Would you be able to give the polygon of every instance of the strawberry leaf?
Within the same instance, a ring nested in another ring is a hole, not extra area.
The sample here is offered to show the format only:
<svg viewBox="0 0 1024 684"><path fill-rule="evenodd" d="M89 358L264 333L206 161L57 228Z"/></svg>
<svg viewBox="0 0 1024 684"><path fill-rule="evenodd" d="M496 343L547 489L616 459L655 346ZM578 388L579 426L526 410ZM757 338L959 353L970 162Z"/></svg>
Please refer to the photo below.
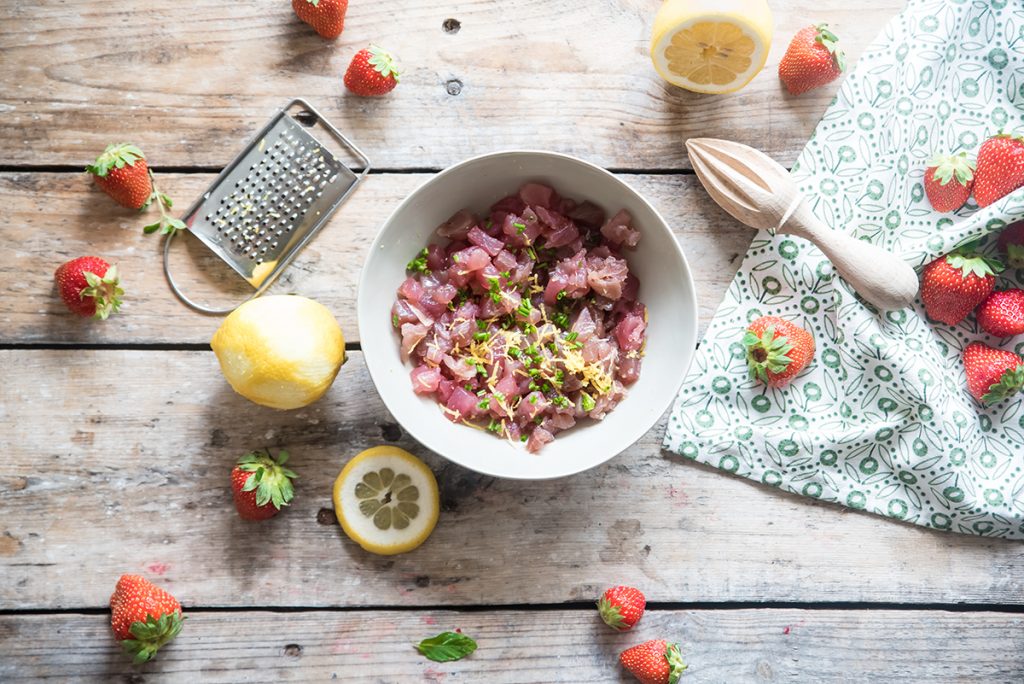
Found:
<svg viewBox="0 0 1024 684"><path fill-rule="evenodd" d="M997 402L1014 395L1024 387L1024 365L1018 365L1016 368L1005 371L997 382L989 386L987 393L982 397L982 401L987 404Z"/></svg>
<svg viewBox="0 0 1024 684"><path fill-rule="evenodd" d="M422 640L416 647L419 652L430 660L437 662L447 662L459 660L477 650L477 643L471 638L461 633L446 631L436 636Z"/></svg>
<svg viewBox="0 0 1024 684"><path fill-rule="evenodd" d="M152 615L147 615L146 620L133 622L129 630L134 638L121 641L122 648L132 657L135 664L140 664L151 660L161 647L176 637L182 629L184 618L179 612L175 611L171 613L166 613L157 618Z"/></svg>
<svg viewBox="0 0 1024 684"><path fill-rule="evenodd" d="M678 644L672 643L666 645L665 657L670 669L668 680L669 684L676 684L687 667L682 658L681 652Z"/></svg>

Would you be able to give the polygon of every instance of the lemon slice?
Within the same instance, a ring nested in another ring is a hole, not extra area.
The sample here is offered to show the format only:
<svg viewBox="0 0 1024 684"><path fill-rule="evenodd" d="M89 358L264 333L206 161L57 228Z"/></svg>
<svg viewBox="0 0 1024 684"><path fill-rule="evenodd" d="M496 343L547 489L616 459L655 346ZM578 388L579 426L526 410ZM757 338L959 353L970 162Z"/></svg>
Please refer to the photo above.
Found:
<svg viewBox="0 0 1024 684"><path fill-rule="evenodd" d="M763 68L769 52L773 22L766 0L666 0L655 19L650 52L656 70L669 83L697 92L715 94L734 92L745 86Z"/></svg>
<svg viewBox="0 0 1024 684"><path fill-rule="evenodd" d="M431 470L420 460L402 449L391 446L379 446L364 451L352 459L340 473L334 484L333 497L336 516L345 533L365 550L382 555L392 555L410 551L421 545L433 531L439 515L439 495L436 480Z"/></svg>

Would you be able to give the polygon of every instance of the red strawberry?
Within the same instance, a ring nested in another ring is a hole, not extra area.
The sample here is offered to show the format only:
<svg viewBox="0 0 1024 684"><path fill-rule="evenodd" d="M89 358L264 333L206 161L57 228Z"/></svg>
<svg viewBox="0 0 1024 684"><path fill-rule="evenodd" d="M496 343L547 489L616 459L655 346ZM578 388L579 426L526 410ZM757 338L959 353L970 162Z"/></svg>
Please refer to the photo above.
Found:
<svg viewBox="0 0 1024 684"><path fill-rule="evenodd" d="M933 158L925 172L924 183L925 190L932 207L938 212L952 212L962 207L968 200L974 184L974 163L967 159L965 151L955 155L940 155Z"/></svg>
<svg viewBox="0 0 1024 684"><path fill-rule="evenodd" d="M367 48L359 51L353 58L344 76L344 83L348 90L359 96L376 96L383 95L393 90L398 83L400 74L395 59L386 51L376 46L372 45Z"/></svg>
<svg viewBox="0 0 1024 684"><path fill-rule="evenodd" d="M1011 289L1002 291L993 292L978 308L976 312L977 322L982 329L989 334L998 337L1008 337L1024 333L1024 290L1018 289Z"/></svg>
<svg viewBox="0 0 1024 684"><path fill-rule="evenodd" d="M268 452L253 452L241 458L231 472L231 482L235 505L240 517L246 520L265 520L277 515L281 507L292 501L294 492L291 480L297 476L292 470L283 467L289 456L287 452L281 450L276 460Z"/></svg>
<svg viewBox="0 0 1024 684"><path fill-rule="evenodd" d="M101 258L93 256L83 256L67 262L59 267L55 272L55 280L60 294L67 307L71 312L81 316L90 316L103 320L119 310L124 291L121 287L116 266L112 266Z"/></svg>
<svg viewBox="0 0 1024 684"><path fill-rule="evenodd" d="M994 348L979 342L972 342L964 351L963 358L967 380L968 392L979 401L988 404L997 402L1015 394L1024 386L1024 360L1013 352Z"/></svg>
<svg viewBox="0 0 1024 684"><path fill-rule="evenodd" d="M345 16L348 6L348 0L292 0L293 9L300 20L313 27L320 36L327 39L335 39L343 33Z"/></svg>
<svg viewBox="0 0 1024 684"><path fill-rule="evenodd" d="M633 627L643 615L646 603L644 594L636 588L625 586L617 586L606 590L598 602L599 613L603 621L611 627L619 631L627 631Z"/></svg>
<svg viewBox="0 0 1024 684"><path fill-rule="evenodd" d="M797 95L825 85L836 79L845 69L845 55L838 47L838 37L824 24L803 27L793 38L779 64L779 76L791 95Z"/></svg>
<svg viewBox="0 0 1024 684"><path fill-rule="evenodd" d="M974 194L979 207L986 207L1024 185L1024 138L1002 134L987 139L979 149L976 168Z"/></svg>
<svg viewBox="0 0 1024 684"><path fill-rule="evenodd" d="M676 684L687 666L683 661L678 645L660 640L651 640L628 649L621 653L619 659L620 663L643 684Z"/></svg>
<svg viewBox="0 0 1024 684"><path fill-rule="evenodd" d="M1020 221L1010 225L1001 232L998 239L998 244L1005 254L1007 264L1013 268L1024 268L1024 221Z"/></svg>
<svg viewBox="0 0 1024 684"><path fill-rule="evenodd" d="M921 276L921 297L928 315L933 319L949 325L957 325L993 291L996 273L1003 269L999 262L979 255L967 249L960 249L935 260L925 267Z"/></svg>
<svg viewBox="0 0 1024 684"><path fill-rule="evenodd" d="M153 658L158 649L177 636L184 624L180 604L172 595L138 575L123 575L118 581L110 600L111 615L111 625L116 639L136 663L143 663Z"/></svg>
<svg viewBox="0 0 1024 684"><path fill-rule="evenodd" d="M813 357L815 350L815 343L811 333L789 321L775 316L763 316L750 323L741 341L747 349L747 358L751 379L757 379L772 387L780 387L785 385L806 367Z"/></svg>
<svg viewBox="0 0 1024 684"><path fill-rule="evenodd" d="M87 171L92 174L97 185L122 206L134 209L141 209L147 206L153 193L152 182L144 155L139 148L130 144L122 143L109 145L93 164L86 167Z"/></svg>

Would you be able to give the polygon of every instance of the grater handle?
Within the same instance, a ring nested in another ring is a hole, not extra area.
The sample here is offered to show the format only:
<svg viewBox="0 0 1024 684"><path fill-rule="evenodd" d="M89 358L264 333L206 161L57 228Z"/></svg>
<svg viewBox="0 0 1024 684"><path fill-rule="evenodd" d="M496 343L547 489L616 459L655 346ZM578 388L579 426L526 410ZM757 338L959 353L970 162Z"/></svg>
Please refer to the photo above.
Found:
<svg viewBox="0 0 1024 684"><path fill-rule="evenodd" d="M170 288L177 298L191 308L201 313L212 315L222 315L229 314L242 304L262 294L273 282L275 278L267 278L263 284L248 297L234 306L223 308L213 308L199 303L188 297L179 287L172 274L169 259L171 244L177 231L165 236L163 254L163 268L166 279Z"/></svg>

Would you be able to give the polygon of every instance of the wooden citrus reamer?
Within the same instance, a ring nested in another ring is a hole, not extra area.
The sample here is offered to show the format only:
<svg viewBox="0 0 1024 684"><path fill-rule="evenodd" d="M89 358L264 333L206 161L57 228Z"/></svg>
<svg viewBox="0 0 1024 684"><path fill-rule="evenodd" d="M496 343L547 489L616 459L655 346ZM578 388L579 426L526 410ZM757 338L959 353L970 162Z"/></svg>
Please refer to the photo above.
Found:
<svg viewBox="0 0 1024 684"><path fill-rule="evenodd" d="M755 229L788 234L803 238L815 244L832 262L837 272L866 300L881 310L899 309L909 305L916 297L919 285L917 276L912 267L896 255L880 247L828 228L816 218L786 169L760 151L737 142L707 138L694 138L685 142L691 163L699 179L711 197L734 218Z"/></svg>

